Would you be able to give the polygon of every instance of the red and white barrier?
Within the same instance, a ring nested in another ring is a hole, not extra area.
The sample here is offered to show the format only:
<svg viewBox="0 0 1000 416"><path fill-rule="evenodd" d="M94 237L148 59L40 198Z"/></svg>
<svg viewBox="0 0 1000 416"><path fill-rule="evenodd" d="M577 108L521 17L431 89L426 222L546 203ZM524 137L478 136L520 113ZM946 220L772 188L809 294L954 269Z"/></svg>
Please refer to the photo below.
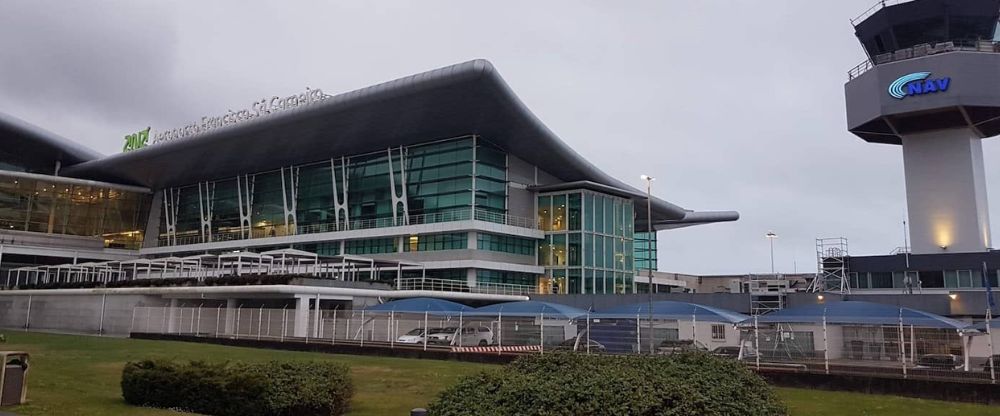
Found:
<svg viewBox="0 0 1000 416"><path fill-rule="evenodd" d="M491 352L495 353L506 352L525 352L540 351L540 345L531 345L529 346L486 346L464 347L452 347L452 352Z"/></svg>

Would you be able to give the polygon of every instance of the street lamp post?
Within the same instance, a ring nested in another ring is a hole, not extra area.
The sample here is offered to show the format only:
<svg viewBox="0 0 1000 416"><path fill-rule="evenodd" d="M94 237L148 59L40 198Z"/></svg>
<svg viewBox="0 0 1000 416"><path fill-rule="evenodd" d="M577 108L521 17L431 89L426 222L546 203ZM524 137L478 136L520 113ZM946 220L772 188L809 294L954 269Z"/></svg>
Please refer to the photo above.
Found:
<svg viewBox="0 0 1000 416"><path fill-rule="evenodd" d="M647 184L647 257L646 261L648 282L647 280L648 304L648 341L649 353L653 354L653 295L653 276L652 261L653 257L652 244L654 233L655 233L651 219L651 183L656 179L648 175L641 175L641 179L645 180Z"/></svg>
<svg viewBox="0 0 1000 416"><path fill-rule="evenodd" d="M774 250L773 241L779 236L772 231L768 231L766 235L765 235L768 239L770 243L770 252L771 270L772 278L776 277L774 263Z"/></svg>

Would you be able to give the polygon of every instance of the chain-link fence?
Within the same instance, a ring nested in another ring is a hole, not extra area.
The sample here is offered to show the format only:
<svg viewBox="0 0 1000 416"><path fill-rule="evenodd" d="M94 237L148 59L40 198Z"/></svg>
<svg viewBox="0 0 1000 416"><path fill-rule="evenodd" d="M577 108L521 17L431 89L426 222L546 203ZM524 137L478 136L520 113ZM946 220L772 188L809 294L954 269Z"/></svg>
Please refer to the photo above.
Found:
<svg viewBox="0 0 1000 416"><path fill-rule="evenodd" d="M800 322L766 323L751 319L738 324L695 319L651 319L641 314L634 316L588 314L571 318L541 314L407 313L362 310L243 307L168 307L136 307L132 313L131 332L290 342L345 344L374 348L412 349L478 353L542 353L559 350L586 353L633 354L669 354L685 351L706 351L719 356L743 361L755 369L840 374L876 375L892 377L959 380L992 383L999 375L990 365L993 354L993 335L975 331L923 327L905 324L857 325Z"/></svg>

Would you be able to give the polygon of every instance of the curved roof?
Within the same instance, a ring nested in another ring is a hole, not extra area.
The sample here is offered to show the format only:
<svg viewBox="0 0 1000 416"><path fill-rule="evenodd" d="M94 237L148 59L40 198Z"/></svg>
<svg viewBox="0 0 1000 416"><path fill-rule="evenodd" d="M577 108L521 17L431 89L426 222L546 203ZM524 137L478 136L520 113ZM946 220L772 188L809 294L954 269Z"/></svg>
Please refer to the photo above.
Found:
<svg viewBox="0 0 1000 416"><path fill-rule="evenodd" d="M737 323L746 320L749 316L732 311L693 303L670 301L658 301L653 303L652 309L654 318L659 319L680 320L689 321L693 318L697 321ZM637 304L623 305L599 311L594 315L611 318L634 318L638 316L642 318L647 317L649 309L648 303L635 303Z"/></svg>
<svg viewBox="0 0 1000 416"><path fill-rule="evenodd" d="M899 325L901 318L903 324L918 327L959 329L967 327L967 323L931 313L909 308L891 305L860 301L834 301L826 303L806 305L784 309L764 315L759 316L758 323L822 323L825 313L827 324L852 325ZM752 323L752 319L743 322Z"/></svg>
<svg viewBox="0 0 1000 416"><path fill-rule="evenodd" d="M63 167L83 162L98 159L103 156L92 150L29 123L7 114L0 113L0 161L16 161L15 165L25 167L28 171L51 174L54 169L56 161L60 161Z"/></svg>
<svg viewBox="0 0 1000 416"><path fill-rule="evenodd" d="M448 315L471 311L472 308L458 303L442 299L421 297L419 298L409 298L396 300L365 308L364 310L378 312L419 313L425 312L436 315Z"/></svg>
<svg viewBox="0 0 1000 416"><path fill-rule="evenodd" d="M470 314L477 315L487 315L494 316L498 315L509 316L539 316L543 314L548 317L555 318L572 319L586 314L586 311L573 307L561 304L541 301L521 301L501 303L477 308Z"/></svg>
<svg viewBox="0 0 1000 416"><path fill-rule="evenodd" d="M473 60L337 95L312 105L107 157L64 169L64 175L139 184L156 189L276 169L280 167L381 150L391 147L471 134L476 134L529 163L540 166L563 182L588 181L625 190L637 190L601 171L562 141L537 118L513 92L489 61ZM654 223L660 228L739 219L736 212L695 213L654 197L653 206ZM636 207L644 216L645 207Z"/></svg>

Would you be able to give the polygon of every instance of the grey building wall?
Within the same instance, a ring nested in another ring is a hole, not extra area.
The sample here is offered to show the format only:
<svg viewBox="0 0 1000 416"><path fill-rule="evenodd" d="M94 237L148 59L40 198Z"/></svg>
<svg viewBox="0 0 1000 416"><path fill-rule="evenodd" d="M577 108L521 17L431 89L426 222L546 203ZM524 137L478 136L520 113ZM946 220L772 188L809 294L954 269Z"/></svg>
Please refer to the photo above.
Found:
<svg viewBox="0 0 1000 416"><path fill-rule="evenodd" d="M968 129L951 129L902 136L907 206L912 252L918 254L957 252L983 252L990 246L989 220L981 139Z"/></svg>
<svg viewBox="0 0 1000 416"><path fill-rule="evenodd" d="M507 188L508 194L508 213L515 216L527 218L534 218L536 214L535 211L535 193L525 189L529 186L534 184L534 167L521 159L512 155L508 155L508 184Z"/></svg>

